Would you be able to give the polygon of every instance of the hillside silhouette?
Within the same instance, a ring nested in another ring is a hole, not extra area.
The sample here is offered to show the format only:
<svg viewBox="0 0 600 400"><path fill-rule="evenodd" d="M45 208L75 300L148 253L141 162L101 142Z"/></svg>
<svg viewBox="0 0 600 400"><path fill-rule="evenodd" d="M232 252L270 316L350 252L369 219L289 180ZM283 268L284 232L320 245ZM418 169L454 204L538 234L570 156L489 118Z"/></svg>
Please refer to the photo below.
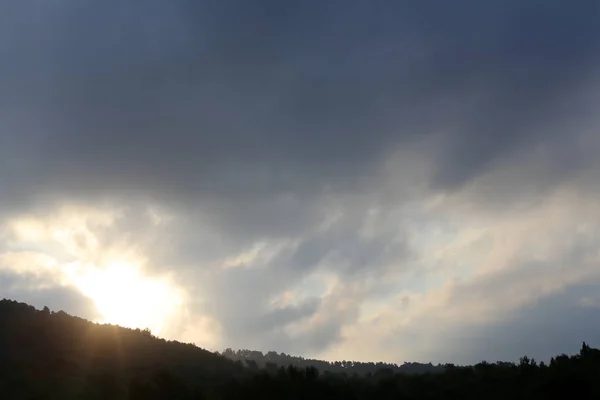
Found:
<svg viewBox="0 0 600 400"><path fill-rule="evenodd" d="M375 374L382 371L390 371L394 373L416 374L440 372L444 370L444 366L440 365L435 366L430 363L425 364L413 362L406 362L400 365L394 363L374 362L362 362L345 360L332 362L314 359L308 359L301 357L270 351L264 354L260 351L249 350L245 349L235 350L229 348L220 353L229 359L236 361L240 361L252 369L257 369L261 368L270 369L274 367L285 366L291 365L298 368L315 367L320 371L326 373L343 373L351 375L368 376Z"/></svg>
<svg viewBox="0 0 600 400"><path fill-rule="evenodd" d="M525 356L517 363L496 362L460 367L452 365L363 363L346 361L332 363L281 354L229 349L220 354L210 352L193 345L157 338L148 331L93 323L60 311L56 312L5 299L0 301L0 399L357 399L600 399L600 351L583 343L579 354L554 356L547 365Z"/></svg>

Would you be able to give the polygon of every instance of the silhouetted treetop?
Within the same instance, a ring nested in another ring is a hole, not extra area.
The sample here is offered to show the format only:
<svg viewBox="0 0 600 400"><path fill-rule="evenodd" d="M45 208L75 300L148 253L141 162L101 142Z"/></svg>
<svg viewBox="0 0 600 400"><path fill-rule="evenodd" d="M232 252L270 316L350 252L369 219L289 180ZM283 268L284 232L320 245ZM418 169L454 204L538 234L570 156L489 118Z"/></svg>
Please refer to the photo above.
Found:
<svg viewBox="0 0 600 400"><path fill-rule="evenodd" d="M592 348L584 341L578 354L554 356L547 365L524 355L518 363L502 362L490 363L484 361L472 366L417 364L365 363L345 360L332 363L270 352L226 349L221 355L204 350L192 344L166 340L153 336L149 330L131 329L110 325L96 324L60 311L52 312L46 307L39 311L29 305L5 299L0 302L0 399L140 399L187 399L224 400L245 398L254 399L467 399L600 399L600 350Z"/></svg>

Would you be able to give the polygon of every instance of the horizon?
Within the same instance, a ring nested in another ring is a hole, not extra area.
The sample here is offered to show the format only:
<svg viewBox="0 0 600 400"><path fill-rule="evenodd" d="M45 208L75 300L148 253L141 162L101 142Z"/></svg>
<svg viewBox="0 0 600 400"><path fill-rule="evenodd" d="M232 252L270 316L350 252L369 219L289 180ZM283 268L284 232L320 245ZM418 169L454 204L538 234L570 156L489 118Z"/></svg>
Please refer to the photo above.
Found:
<svg viewBox="0 0 600 400"><path fill-rule="evenodd" d="M192 346L201 350L205 350L228 359L235 360L225 354L228 350L234 353L244 352L259 353L263 356L267 356L270 353L274 353L278 356L284 356L293 359L300 359L306 362L315 361L321 363L326 363L333 364L337 362L347 362L363 364L381 364L399 367L406 365L430 365L434 367L441 367L450 365L458 367L466 367L473 366L482 362L487 363L496 364L509 363L518 364L522 357L530 357L526 354L522 354L518 359L512 360L481 360L475 363L469 364L458 364L451 361L434 363L430 361L414 361L408 360L384 362L377 360L330 359L332 360L323 359L307 358L300 355L290 354L283 352L279 352L275 349L266 350L237 348L228 348L217 350L204 348L192 342L180 342L177 340L165 338L158 335L154 335L149 328L145 328L124 326L108 322L98 322L90 321L79 316L70 314L62 310L53 310L45 306L42 308L37 308L30 304L24 303L14 299L2 298L0 301L6 301L28 306L34 307L36 311L40 312L48 309L49 313L54 314L64 313L70 317L77 318L96 325L113 327L123 329L128 329L140 332L147 332L155 339L172 341ZM578 353L559 352L546 359L541 360L532 358L529 359L538 363L548 364L552 358L562 355L566 355L571 356ZM252 360L257 360L253 357L246 357L243 359ZM583 346L588 345L584 339Z"/></svg>
<svg viewBox="0 0 600 400"><path fill-rule="evenodd" d="M215 350L228 348L270 350L317 359L473 363L483 360L514 360L526 353L540 361L562 352L575 353L583 341L600 348L600 122L596 112L600 91L600 3L557 4L539 0L429 2L336 0L298 2L223 0L122 1L117 5L98 0L41 2L26 0L0 3L0 117L0 296L63 311L89 320L151 330L153 334Z"/></svg>

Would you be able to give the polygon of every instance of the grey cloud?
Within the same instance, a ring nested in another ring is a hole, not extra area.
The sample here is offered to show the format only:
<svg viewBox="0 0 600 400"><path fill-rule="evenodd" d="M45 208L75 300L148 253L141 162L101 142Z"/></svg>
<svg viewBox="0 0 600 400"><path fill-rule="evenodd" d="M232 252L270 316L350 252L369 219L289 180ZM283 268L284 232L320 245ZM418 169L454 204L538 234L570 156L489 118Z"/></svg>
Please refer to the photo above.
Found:
<svg viewBox="0 0 600 400"><path fill-rule="evenodd" d="M360 306L368 294L368 291L364 284L351 283L339 287L332 293L324 299L321 309L319 311L317 320L313 322L312 329L307 332L296 339L296 346L299 350L304 349L312 355L316 356L329 348L329 347L343 339L342 327L355 323L360 313Z"/></svg>
<svg viewBox="0 0 600 400"><path fill-rule="evenodd" d="M268 314L267 299L294 285L328 260L348 284L366 276L384 275L387 266L407 260L412 250L402 240L402 228L389 228L384 219L376 222L383 226L368 240L357 234L368 206L384 197L385 208L402 207L407 200L401 190L386 188L382 171L391 155L410 153L419 143L428 143L417 167L431 171L426 184L433 193L458 191L479 178L489 183L474 196L480 202L492 201L481 192L498 192L502 203L523 199L532 184L543 190L597 167L598 140L582 146L595 126L589 83L597 79L600 5L595 1L582 1L570 6L557 1L494 1L416 2L302 1L122 1L117 4L91 1L5 2L0 5L0 59L0 115L0 215L53 206L67 200L127 207L127 216L112 227L95 229L105 246L136 242L157 268L189 267L182 274L198 285L193 294L210 298L197 308L218 316L230 341L242 344L255 319L265 321L265 330L249 340L250 345L271 342L286 348L321 350L339 337L340 326L356 319L356 306L346 313L336 313L334 305L312 303ZM297 241L300 247L284 249L270 264L219 272L202 269L263 240ZM277 330L282 324L325 312L329 319L295 343ZM172 225L148 228L148 220L135 206L157 202L180 218ZM327 217L331 203L347 212L341 222L325 232L314 232ZM513 165L518 171L504 180L487 174ZM406 168L394 172L394 179L416 173ZM361 197L350 206L348 197Z"/></svg>
<svg viewBox="0 0 600 400"><path fill-rule="evenodd" d="M395 329L379 345L394 348L402 345L406 347L404 355L410 359L426 362L452 362L465 364L496 360L515 361L525 354L548 361L549 357L564 352L577 351L582 341L593 341L597 336L600 325L594 316L598 314L598 309L585 303L597 290L600 279L594 235L576 234L570 231L573 237L564 243L555 243L557 255L547 260L534 260L529 252L515 253L510 265L499 271L481 275L466 281L456 281L451 287L443 306L430 309L407 325ZM412 301L409 307L419 306Z"/></svg>
<svg viewBox="0 0 600 400"><path fill-rule="evenodd" d="M255 346L263 346L266 342L280 345L279 351L300 350L303 345L312 351L320 351L339 338L341 326L356 321L358 304L355 289L343 289L321 304L311 300L296 307L272 310L269 302L273 297L296 287L315 271L329 271L337 274L343 284L349 287L367 277L379 278L388 272L390 266L401 267L408 256L406 243L396 243L394 235L379 235L373 239L362 239L356 232L360 227L361 218L353 216L322 231L303 233L299 245L285 247L272 259L265 264L258 261L239 267L207 274L204 285L200 284L199 293L211 300L200 309L219 318L228 341L235 343L256 343ZM288 324L295 323L303 319L320 316L322 322L313 326L300 338L289 335L279 329ZM339 311L335 308L346 302L354 304L348 311ZM329 254L334 255L329 262L325 262ZM367 292L360 292L360 296L365 296Z"/></svg>
<svg viewBox="0 0 600 400"><path fill-rule="evenodd" d="M4 39L2 50L11 63L3 68L4 137L5 180L21 186L15 199L28 198L40 191L63 196L144 193L160 198L183 199L215 207L219 216L223 199L237 198L249 208L282 193L297 196L319 193L324 187L353 188L373 174L385 152L419 133L454 125L446 136L432 181L436 188L453 188L473 178L487 165L504 154L565 133L531 132L528 127L559 109L594 65L599 33L595 23L599 6L585 1L572 9L543 2L530 9L514 2L479 5L469 1L440 6L382 2L369 8L356 2L287 6L264 1L251 6L237 2L219 6L211 1L198 4L151 2L143 7L133 1L114 6L89 1L75 8L68 1L30 10L24 5L4 4L4 29L14 41ZM16 142L9 137L17 134L26 140Z"/></svg>
<svg viewBox="0 0 600 400"><path fill-rule="evenodd" d="M41 310L45 305L54 311L64 310L67 313L92 320L96 319L99 315L97 310L92 301L81 294L75 288L69 287L46 287L30 290L31 283L35 283L35 279L31 279L27 277L9 273L0 272L0 297L13 299L30 304Z"/></svg>
<svg viewBox="0 0 600 400"><path fill-rule="evenodd" d="M310 301L297 307L287 307L283 309L273 309L270 305L271 299L297 283L287 269L252 270L241 268L235 268L207 275L205 284L199 282L196 286L199 294L207 300L196 309L218 319L223 329L223 342L251 348L256 348L277 339L280 343L290 338L280 330L287 325L299 319L312 316L318 304Z"/></svg>
<svg viewBox="0 0 600 400"><path fill-rule="evenodd" d="M598 322L599 308L586 305L582 300L594 295L597 290L597 280L582 284L574 285L542 297L535 301L514 309L507 313L501 310L485 323L460 321L442 326L431 320L423 320L396 331L380 340L378 344L381 348L393 349L403 357L398 361L412 361L442 363L453 363L467 365L483 361L518 361L519 357L526 355L548 363L549 358L561 353L572 354L578 351L582 342L597 343L600 326ZM387 355L387 359L394 360Z"/></svg>
<svg viewBox="0 0 600 400"><path fill-rule="evenodd" d="M334 344L342 339L342 327L354 323L358 317L360 304L366 293L359 285L342 285L336 291L322 298L317 309L312 309L312 315L303 315L304 319L295 319L294 331L291 335L281 331L261 338L256 347L263 350L276 348L289 353L303 354L308 357L317 357Z"/></svg>
<svg viewBox="0 0 600 400"><path fill-rule="evenodd" d="M354 290L344 289L319 307L317 303L310 301L298 307L269 311L268 300L274 296L294 288L315 271L336 273L343 285L351 285L369 277L377 279L389 272L390 268L401 270L405 261L411 256L411 252L399 229L381 230L373 237L362 237L359 233L367 215L349 207L345 215L326 229L307 231L297 238L299 243L283 247L277 255L264 264L257 260L241 267L219 272L206 279L210 282L205 289L210 293L211 304L207 310L220 319L228 335L233 335L232 341L244 341L250 330L259 337L288 323L297 322L302 319L327 313L326 322L313 327L303 338L290 337L284 332L279 332L269 341L284 346L283 350L290 351L290 346L307 345L312 351L321 351L339 337L339 331L343 325L356 320L356 306L347 312L335 312L338 303L356 302Z"/></svg>
<svg viewBox="0 0 600 400"><path fill-rule="evenodd" d="M277 327L284 326L295 321L314 314L317 310L320 303L320 299L313 298L300 305L294 306L288 306L276 309L265 314L260 318L255 321L260 330L265 328L263 327Z"/></svg>
<svg viewBox="0 0 600 400"><path fill-rule="evenodd" d="M412 254L407 242L406 233L399 227L388 228L381 220L375 221L381 223L378 227L377 234L373 236L364 236L360 232L368 218L368 210L357 210L349 207L344 209L342 217L327 228L304 234L301 241L291 254L283 253L281 257L274 260L272 264L288 264L291 268L310 269L317 268L323 264L334 264L337 270L352 275L362 270L373 269L372 274L382 273L391 264L403 262Z"/></svg>
<svg viewBox="0 0 600 400"><path fill-rule="evenodd" d="M526 355L547 362L550 357L563 353L570 354L577 353L583 341L597 345L600 332L600 325L597 321L600 314L600 309L581 306L581 299L597 291L597 286L588 284L576 286L554 294L522 309L516 311L511 315L499 322L482 326L470 326L448 333L444 339L444 345L433 350L431 357L464 364L478 362L482 360L495 360L518 361L519 357Z"/></svg>

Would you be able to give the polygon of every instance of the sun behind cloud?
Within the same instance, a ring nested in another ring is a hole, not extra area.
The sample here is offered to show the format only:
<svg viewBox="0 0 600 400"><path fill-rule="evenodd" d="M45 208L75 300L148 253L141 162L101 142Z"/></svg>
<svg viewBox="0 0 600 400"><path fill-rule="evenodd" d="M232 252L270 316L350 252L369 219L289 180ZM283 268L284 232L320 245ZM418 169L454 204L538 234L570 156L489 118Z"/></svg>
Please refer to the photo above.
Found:
<svg viewBox="0 0 600 400"><path fill-rule="evenodd" d="M4 268L16 273L36 276L61 287L74 287L85 296L91 299L102 316L97 322L114 324L134 328L149 329L155 334L164 333L175 321L184 307L185 291L175 283L169 274L150 275L145 267L149 261L133 249L135 245L108 246L98 235L101 230L113 225L123 214L120 210L106 209L73 205L64 205L54 212L44 215L27 215L16 217L7 224L7 231L14 246L13 252L1 254ZM149 218L153 225L157 224L158 213L154 212Z"/></svg>
<svg viewBox="0 0 600 400"><path fill-rule="evenodd" d="M148 328L155 334L160 333L168 322L177 312L183 301L182 293L178 290L165 279L145 277L142 272L140 267L126 262L116 261L101 269L92 265L81 266L78 262L69 266L64 270L71 282L85 295L92 299L103 318L102 323L108 323L133 328Z"/></svg>

